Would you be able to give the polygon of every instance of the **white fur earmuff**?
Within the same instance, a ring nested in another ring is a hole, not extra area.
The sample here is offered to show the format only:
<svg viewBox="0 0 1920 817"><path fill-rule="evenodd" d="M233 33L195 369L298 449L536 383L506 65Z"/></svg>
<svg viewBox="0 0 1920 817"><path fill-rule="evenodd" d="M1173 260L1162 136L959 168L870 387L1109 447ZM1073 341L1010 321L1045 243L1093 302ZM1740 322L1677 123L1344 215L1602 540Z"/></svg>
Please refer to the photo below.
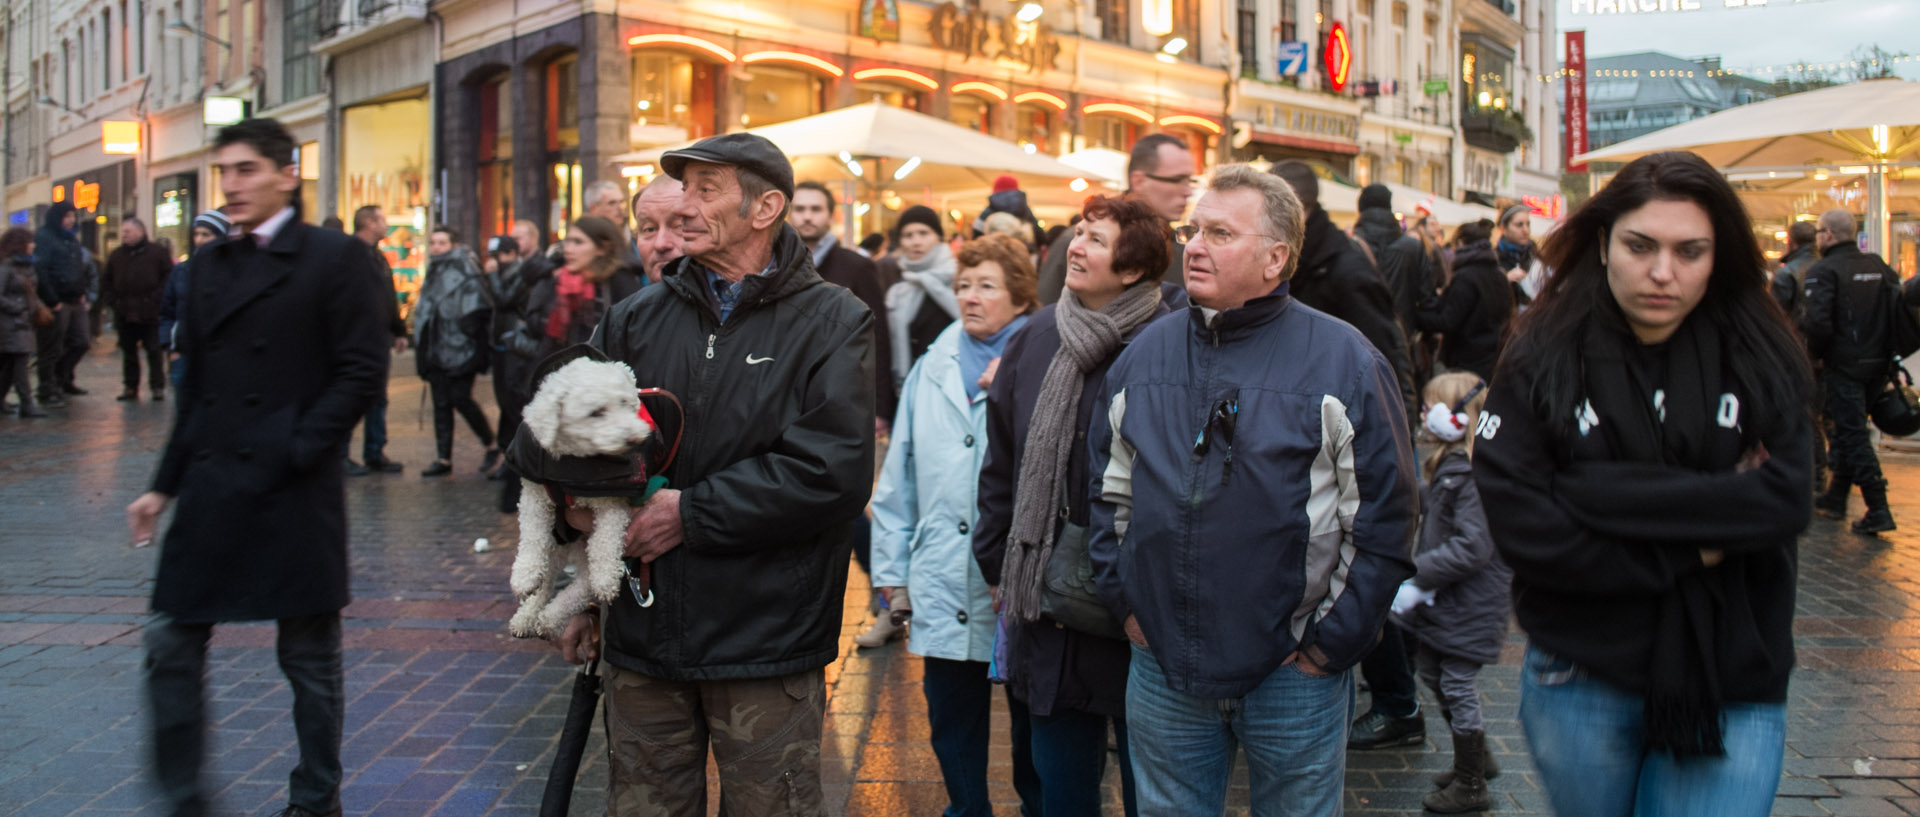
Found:
<svg viewBox="0 0 1920 817"><path fill-rule="evenodd" d="M1468 416L1463 412L1456 412L1448 405L1436 402L1428 408L1425 418L1425 427L1437 438L1446 442L1456 442L1464 438L1467 430Z"/></svg>

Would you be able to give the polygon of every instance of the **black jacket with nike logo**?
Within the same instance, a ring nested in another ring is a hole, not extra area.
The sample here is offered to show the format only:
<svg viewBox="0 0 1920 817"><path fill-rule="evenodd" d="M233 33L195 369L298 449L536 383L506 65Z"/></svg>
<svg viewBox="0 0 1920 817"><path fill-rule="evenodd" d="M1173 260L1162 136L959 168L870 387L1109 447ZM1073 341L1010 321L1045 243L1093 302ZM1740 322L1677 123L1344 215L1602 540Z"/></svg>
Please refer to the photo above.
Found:
<svg viewBox="0 0 1920 817"><path fill-rule="evenodd" d="M683 401L687 421L677 458L664 474L680 495L684 541L653 564L654 606L640 609L625 584L607 619L605 656L612 665L664 680L685 681L774 677L823 667L836 658L850 548L848 533L870 498L874 464L873 315L858 296L822 281L797 235L784 224L776 241L773 271L746 278L739 302L723 324L703 271L688 258L675 259L663 272L663 286L648 287L614 306L595 333L593 344L634 369L641 386L667 389Z"/></svg>

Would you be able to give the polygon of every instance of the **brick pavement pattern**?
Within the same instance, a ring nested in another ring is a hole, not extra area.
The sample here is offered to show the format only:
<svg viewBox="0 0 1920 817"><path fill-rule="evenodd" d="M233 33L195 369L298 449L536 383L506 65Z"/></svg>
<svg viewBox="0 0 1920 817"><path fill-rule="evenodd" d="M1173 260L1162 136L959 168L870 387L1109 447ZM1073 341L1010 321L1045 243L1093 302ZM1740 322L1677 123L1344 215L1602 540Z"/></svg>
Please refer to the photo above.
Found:
<svg viewBox="0 0 1920 817"><path fill-rule="evenodd" d="M435 481L417 477L432 453L419 381L400 357L390 391L390 455L410 466L406 474L349 480L354 600L344 621L347 692L344 805L348 814L403 817L536 814L574 672L542 642L516 641L505 634L514 522L493 510L495 485L474 473L480 453L470 436L460 436L454 476ZM82 383L94 392L44 420L0 420L0 815L134 815L159 813L156 793L147 780L139 642L157 549L129 550L122 508L144 488L165 437L172 403L116 403L117 351L104 341L82 365ZM1800 667L1792 684L1786 772L1774 810L1777 815L1920 815L1920 535L1920 502L1895 491L1895 513L1908 527L1883 539L1853 537L1838 523L1817 519L1802 542L1798 634ZM849 815L935 815L946 803L929 745L919 663L899 644L855 652L849 639L866 625L866 584L856 571L847 596L842 659L830 668L823 776L830 812ZM209 661L209 781L217 814L270 814L282 807L294 752L289 693L274 663L270 623L218 626ZM1418 814L1430 773L1449 767L1443 727L1434 717L1426 746L1350 754L1346 809L1352 814ZM1490 740L1506 773L1491 783L1498 814L1547 814L1516 720L1520 635L1514 634L1502 662L1482 674ZM573 805L576 815L603 814L606 773L602 740L593 738ZM1010 779L1005 706L995 702L993 789L999 815L1019 814ZM1920 457L1886 457L1894 485L1920 485ZM1230 795L1229 814L1247 814L1243 769ZM1117 774L1109 773L1108 814L1118 815ZM475 554L472 543L484 536L495 549Z"/></svg>

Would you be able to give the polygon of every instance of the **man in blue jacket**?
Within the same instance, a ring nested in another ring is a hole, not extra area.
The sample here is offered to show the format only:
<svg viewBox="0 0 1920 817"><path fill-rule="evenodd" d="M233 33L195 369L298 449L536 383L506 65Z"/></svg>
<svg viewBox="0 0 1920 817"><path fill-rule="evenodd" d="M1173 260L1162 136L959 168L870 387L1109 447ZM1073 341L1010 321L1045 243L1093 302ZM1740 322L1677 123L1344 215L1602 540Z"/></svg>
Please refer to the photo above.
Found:
<svg viewBox="0 0 1920 817"><path fill-rule="evenodd" d="M1304 232L1303 207L1285 181L1241 165L1219 167L1183 232L1190 310L1158 320L1139 335L1113 366L1091 430L1091 552L1099 591L1134 644L1126 704L1139 810L1142 815L1218 815L1223 808L1236 743L1246 747L1253 807L1260 814L1339 815L1348 732L1353 710L1353 666L1374 646L1399 583L1410 575L1416 503L1409 433L1394 369L1355 328L1291 299L1288 284Z"/></svg>

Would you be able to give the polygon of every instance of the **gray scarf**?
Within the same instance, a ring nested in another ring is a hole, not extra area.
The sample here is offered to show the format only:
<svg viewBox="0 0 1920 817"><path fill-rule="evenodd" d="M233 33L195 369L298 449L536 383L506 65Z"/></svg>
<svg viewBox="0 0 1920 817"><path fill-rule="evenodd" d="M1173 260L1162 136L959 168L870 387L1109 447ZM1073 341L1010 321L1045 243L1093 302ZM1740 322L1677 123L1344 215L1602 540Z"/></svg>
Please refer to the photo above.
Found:
<svg viewBox="0 0 1920 817"><path fill-rule="evenodd" d="M886 297L895 384L903 383L915 360L911 352L909 329L926 299L930 298L952 319L958 319L960 310L952 288L957 266L951 250L945 243L938 243L918 261L909 261L903 254L899 259L902 281L889 289Z"/></svg>
<svg viewBox="0 0 1920 817"><path fill-rule="evenodd" d="M1153 316L1162 297L1158 282L1142 282L1130 287L1098 312L1086 309L1071 290L1064 291L1055 312L1061 343L1047 370L1034 406L1017 483L1015 503L1002 579L1004 611L1011 621L1036 622L1041 612L1041 590L1057 531L1057 520L1065 504L1065 478L1075 438L1075 424L1086 375L1106 362L1120 347L1125 337Z"/></svg>

